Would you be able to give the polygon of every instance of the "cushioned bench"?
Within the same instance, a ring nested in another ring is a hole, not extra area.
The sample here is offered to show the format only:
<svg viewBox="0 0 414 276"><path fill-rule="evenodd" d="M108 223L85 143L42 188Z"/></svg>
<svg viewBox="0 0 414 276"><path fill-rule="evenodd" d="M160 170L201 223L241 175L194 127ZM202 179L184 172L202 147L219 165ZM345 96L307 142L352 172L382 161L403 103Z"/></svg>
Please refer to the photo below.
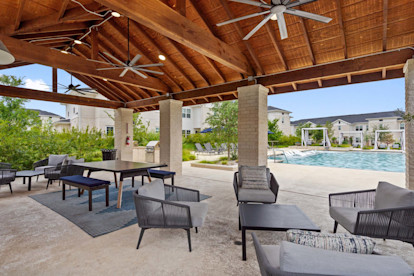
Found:
<svg viewBox="0 0 414 276"><path fill-rule="evenodd" d="M148 172L150 176L150 177L155 178L162 179L164 183L165 181L165 179L171 178L171 185L174 186L174 177L176 173L174 172L161 170L157 170L149 169ZM143 175L142 178L142 184L144 184L144 176L146 175Z"/></svg>
<svg viewBox="0 0 414 276"><path fill-rule="evenodd" d="M78 188L78 198L81 194L80 190L87 190L89 197L89 211L92 211L92 191L101 189L105 189L106 197L106 206L109 206L109 187L110 183L109 181L97 179L86 177L78 175L69 176L61 177L60 179L62 182L62 199L65 200L65 185L74 186Z"/></svg>

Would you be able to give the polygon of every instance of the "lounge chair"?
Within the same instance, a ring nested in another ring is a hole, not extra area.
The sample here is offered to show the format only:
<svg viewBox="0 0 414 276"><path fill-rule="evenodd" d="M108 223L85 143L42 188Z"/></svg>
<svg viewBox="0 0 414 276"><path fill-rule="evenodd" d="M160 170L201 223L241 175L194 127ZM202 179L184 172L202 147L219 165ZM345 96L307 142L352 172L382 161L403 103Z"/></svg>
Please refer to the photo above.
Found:
<svg viewBox="0 0 414 276"><path fill-rule="evenodd" d="M385 256L369 254L345 253L306 246L284 241L279 245L261 245L255 233L252 233L253 241L260 270L262 276L268 276L319 275L413 275L414 271L404 260L397 256Z"/></svg>
<svg viewBox="0 0 414 276"><path fill-rule="evenodd" d="M205 143L204 146L206 150L207 153L212 154L216 153L216 150L212 147L210 143Z"/></svg>
<svg viewBox="0 0 414 276"><path fill-rule="evenodd" d="M403 241L414 245L414 191L395 186L386 182L379 182L377 189L330 194L329 197L329 209L330 215L334 220L334 234L337 230L338 223L351 233L357 235L362 235L375 238L391 239Z"/></svg>
<svg viewBox="0 0 414 276"><path fill-rule="evenodd" d="M206 153L206 151L202 146L200 143L195 143L196 148L196 152L199 153Z"/></svg>
<svg viewBox="0 0 414 276"><path fill-rule="evenodd" d="M133 193L137 216L138 224L141 230L137 246L138 250L145 230L152 228L169 228L182 229L186 230L188 239L189 250L191 253L191 242L190 229L194 227L197 234L199 228L203 225L207 213L208 207L207 203L200 203L200 191L169 185L165 185L161 179L157 179L149 183L146 183Z"/></svg>
<svg viewBox="0 0 414 276"><path fill-rule="evenodd" d="M5 169L0 169L0 186L3 185L9 185L10 192L13 193L12 189L11 184L15 179L17 170L16 170L9 168L3 168Z"/></svg>
<svg viewBox="0 0 414 276"><path fill-rule="evenodd" d="M8 163L0 162L0 169L11 169L12 165L13 164Z"/></svg>
<svg viewBox="0 0 414 276"><path fill-rule="evenodd" d="M59 165L63 165L64 162L68 156L67 154L63 155L58 155L51 154L48 158L35 162L33 165L34 170L44 172L44 169L48 168L52 168L57 166Z"/></svg>

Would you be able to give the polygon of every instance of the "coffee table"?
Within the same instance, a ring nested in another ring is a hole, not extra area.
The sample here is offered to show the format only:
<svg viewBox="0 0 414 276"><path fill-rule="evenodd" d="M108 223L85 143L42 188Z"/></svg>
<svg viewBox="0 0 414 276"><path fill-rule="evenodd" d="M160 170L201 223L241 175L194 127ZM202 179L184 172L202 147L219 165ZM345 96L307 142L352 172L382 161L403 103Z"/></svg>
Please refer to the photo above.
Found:
<svg viewBox="0 0 414 276"><path fill-rule="evenodd" d="M24 171L18 171L16 174L16 178L23 177L23 184L26 184L26 178L28 178L28 191L31 191L31 181L32 177L42 175L44 174L44 171L26 170L22 170Z"/></svg>
<svg viewBox="0 0 414 276"><path fill-rule="evenodd" d="M239 207L240 223L242 234L242 259L246 261L246 230L284 231L291 229L296 229L320 232L320 228L313 223L302 211L302 210L295 205L267 204L241 204Z"/></svg>

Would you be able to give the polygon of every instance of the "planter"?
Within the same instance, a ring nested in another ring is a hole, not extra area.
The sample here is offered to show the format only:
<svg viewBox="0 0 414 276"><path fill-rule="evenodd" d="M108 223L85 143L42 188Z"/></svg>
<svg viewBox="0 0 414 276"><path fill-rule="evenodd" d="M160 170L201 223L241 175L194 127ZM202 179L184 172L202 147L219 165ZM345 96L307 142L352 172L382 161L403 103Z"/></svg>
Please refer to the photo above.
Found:
<svg viewBox="0 0 414 276"><path fill-rule="evenodd" d="M222 170L231 171L236 171L238 170L238 166L237 164L233 165L226 165L216 164L198 163L191 163L191 167L205 168L210 169Z"/></svg>

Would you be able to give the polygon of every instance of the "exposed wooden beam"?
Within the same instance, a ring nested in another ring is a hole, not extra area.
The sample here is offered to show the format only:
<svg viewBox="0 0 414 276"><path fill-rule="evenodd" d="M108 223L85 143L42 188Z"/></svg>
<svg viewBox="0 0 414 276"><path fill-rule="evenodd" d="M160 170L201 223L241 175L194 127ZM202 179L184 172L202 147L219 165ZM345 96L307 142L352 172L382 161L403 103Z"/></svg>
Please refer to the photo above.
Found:
<svg viewBox="0 0 414 276"><path fill-rule="evenodd" d="M344 52L344 59L347 59L348 57L347 50L347 46L345 32L343 24L342 10L341 5L341 0L334 0L336 1L337 11L337 18L340 29L342 40L342 45Z"/></svg>
<svg viewBox="0 0 414 276"><path fill-rule="evenodd" d="M20 35L27 34L50 33L62 32L65 31L84 30L88 28L89 26L87 23L83 22L78 22L74 23L59 23L55 25L51 26L43 27L38 28L24 31L23 32L21 28L13 34L11 35L22 34ZM1 29L0 32L0 34L10 35L8 33L4 33Z"/></svg>
<svg viewBox="0 0 414 276"><path fill-rule="evenodd" d="M249 42L245 40L242 40L250 55L255 64L256 68L256 72L258 75L262 75L266 73L265 72L253 48ZM220 2L226 13L230 20L235 18L233 13L228 5L228 4L227 0L220 0ZM239 23L236 22L230 25L233 25L241 40L244 36L245 36Z"/></svg>
<svg viewBox="0 0 414 276"><path fill-rule="evenodd" d="M186 0L176 0L175 10L180 14L185 17L186 15Z"/></svg>
<svg viewBox="0 0 414 276"><path fill-rule="evenodd" d="M236 47L228 45L207 32L201 27L176 12L158 0L134 0L126 1L96 0L100 3L127 16L133 20L153 30L190 48L219 62L228 67L243 73L251 74L247 59L239 51Z"/></svg>
<svg viewBox="0 0 414 276"><path fill-rule="evenodd" d="M386 51L387 49L387 35L388 17L388 0L383 0L383 38L382 45L383 51Z"/></svg>
<svg viewBox="0 0 414 276"><path fill-rule="evenodd" d="M146 79L140 78L134 78L126 76L120 78L117 72L101 71L95 70L100 67L95 62L88 61L83 58L72 55L63 54L58 51L35 45L20 40L1 35L0 38L10 51L14 55L16 59L28 62L41 64L66 70L103 79L104 78L113 81L153 90L168 92L169 90L167 86L157 79L150 77Z"/></svg>
<svg viewBox="0 0 414 276"><path fill-rule="evenodd" d="M57 68L52 68L52 91L56 93L58 92L58 75Z"/></svg>
<svg viewBox="0 0 414 276"><path fill-rule="evenodd" d="M20 98L38 100L70 104L83 105L97 107L117 109L117 108L124 107L124 104L120 102L110 101L91 98L85 97L76 96L64 94L30 89L8 86L0 85L0 95L3 96Z"/></svg>
<svg viewBox="0 0 414 276"><path fill-rule="evenodd" d="M270 24L265 24L265 27L268 34L272 43L273 47L274 47L279 58L285 70L289 70L288 63L287 65L286 59L282 51L282 49L277 40L275 32L273 28L271 28Z"/></svg>
<svg viewBox="0 0 414 276"><path fill-rule="evenodd" d="M68 5L70 1L71 0L62 0L61 6L56 17L56 20L59 21L63 16L64 15Z"/></svg>
<svg viewBox="0 0 414 276"><path fill-rule="evenodd" d="M387 70L388 69L384 68L382 70L382 78L385 79L386 79L387 75Z"/></svg>
<svg viewBox="0 0 414 276"><path fill-rule="evenodd" d="M94 28L93 27L90 34L91 38L91 59L96 60L98 60L99 54L99 40L97 32L98 31Z"/></svg>
<svg viewBox="0 0 414 276"><path fill-rule="evenodd" d="M351 74L347 74L347 76L346 74L347 80L349 84L352 83L352 75Z"/></svg>
<svg viewBox="0 0 414 276"><path fill-rule="evenodd" d="M27 0L19 0L18 4L17 13L15 19L14 30L20 29L19 28L21 23L22 14L23 14L24 5L26 1Z"/></svg>
<svg viewBox="0 0 414 276"><path fill-rule="evenodd" d="M83 31L81 30L69 30L71 31L66 31L51 33L40 33L30 34L16 35L12 36L17 39L26 40L31 40L47 38L58 37L67 37L78 36L83 34Z"/></svg>
<svg viewBox="0 0 414 276"><path fill-rule="evenodd" d="M310 57L313 65L317 64L316 63L313 51L312 46L310 42L308 32L304 21L302 17L298 17L300 22L301 27L304 35L304 38L306 42L306 46Z"/></svg>
<svg viewBox="0 0 414 276"><path fill-rule="evenodd" d="M13 68L23 66L32 64L32 63L20 61L15 61L14 63L6 65L0 65L0 70Z"/></svg>
<svg viewBox="0 0 414 276"><path fill-rule="evenodd" d="M323 81L320 79L318 79L317 82L318 82L318 86L321 87L323 86Z"/></svg>
<svg viewBox="0 0 414 276"><path fill-rule="evenodd" d="M107 98L107 99L117 101L125 102L127 101L113 94L105 87L101 85L100 85L99 81L94 79L91 77L85 76L78 74L71 74L75 77L80 80L93 89L94 89L100 94Z"/></svg>
<svg viewBox="0 0 414 276"><path fill-rule="evenodd" d="M297 87L296 83L292 82L291 85L295 91L297 91Z"/></svg>

